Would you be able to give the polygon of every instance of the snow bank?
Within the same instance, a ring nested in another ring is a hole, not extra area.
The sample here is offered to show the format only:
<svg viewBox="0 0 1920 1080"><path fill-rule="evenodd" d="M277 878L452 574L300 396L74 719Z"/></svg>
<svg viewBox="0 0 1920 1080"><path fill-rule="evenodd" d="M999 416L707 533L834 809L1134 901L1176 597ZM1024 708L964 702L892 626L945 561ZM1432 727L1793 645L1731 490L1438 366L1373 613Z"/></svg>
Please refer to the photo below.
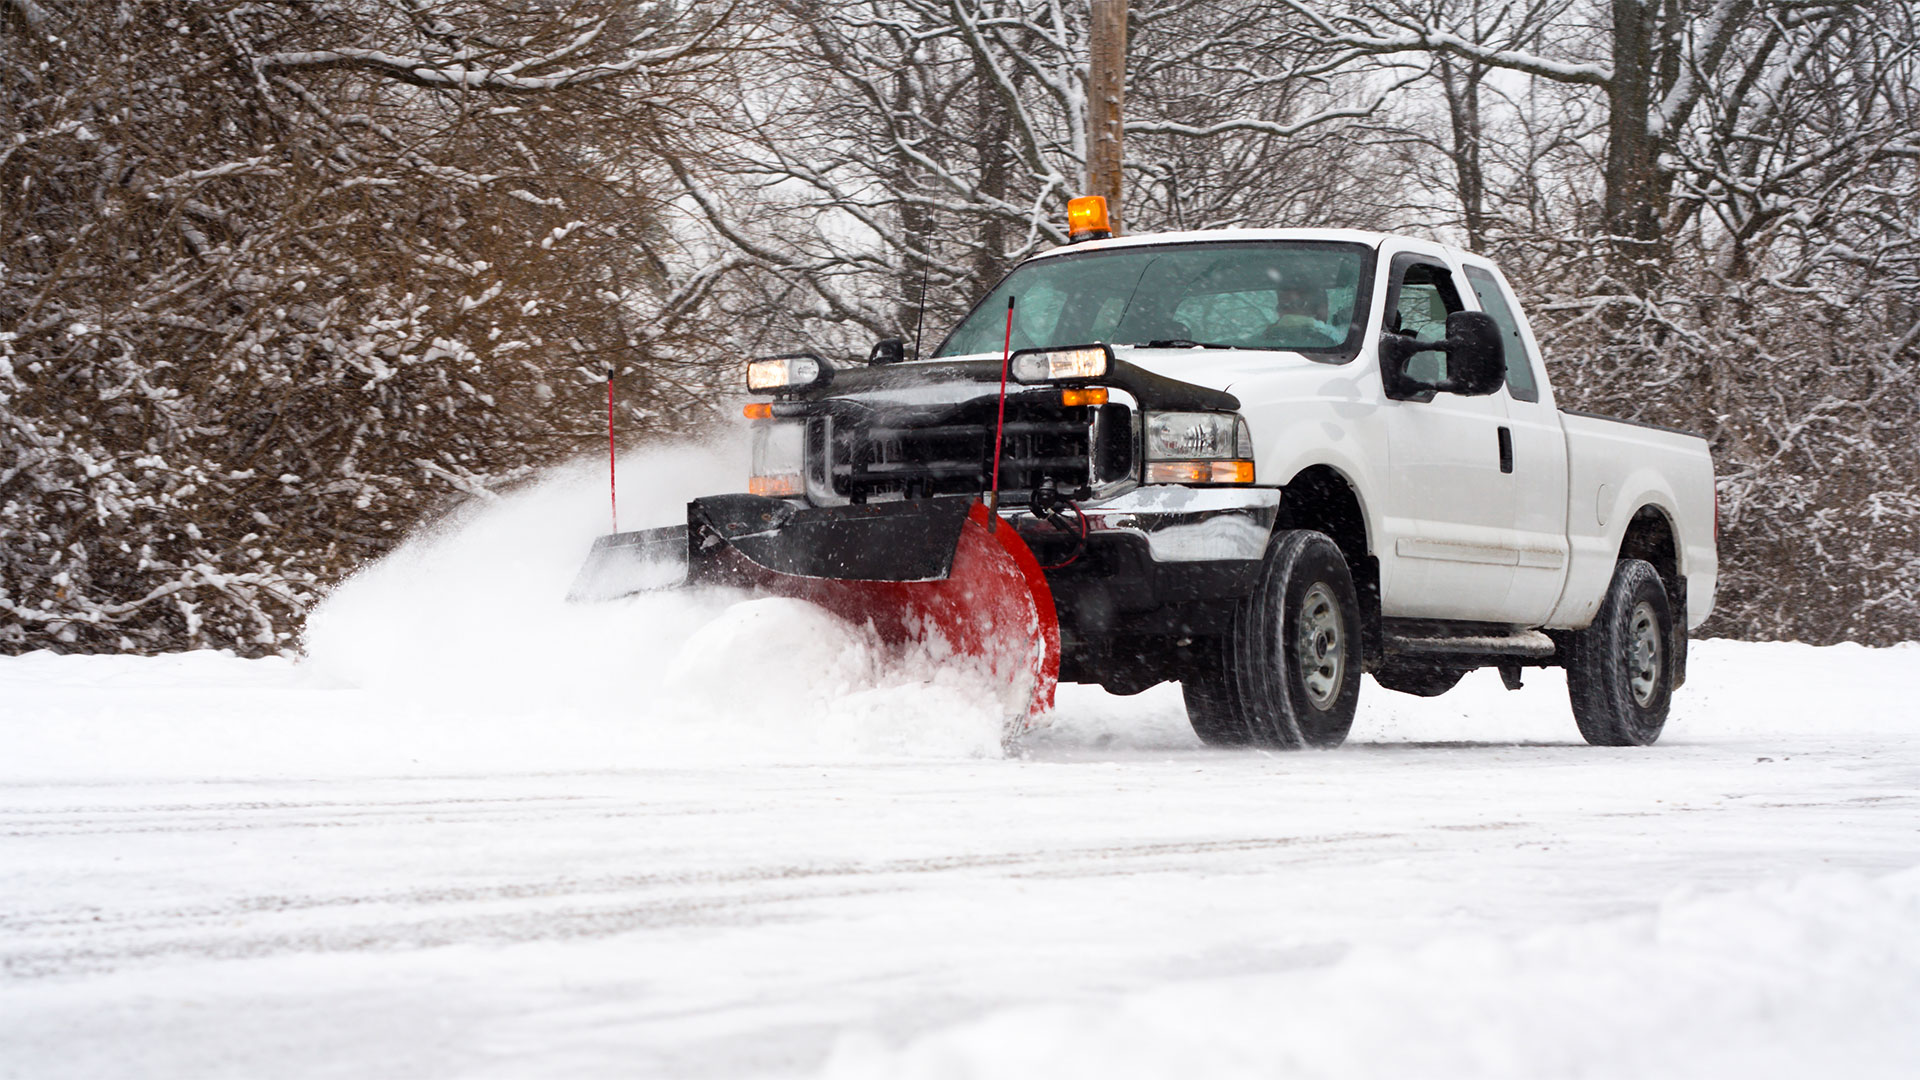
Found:
<svg viewBox="0 0 1920 1080"><path fill-rule="evenodd" d="M1838 875L1725 895L1675 897L1648 915L1561 927L1520 938L1452 937L1409 952L1365 945L1329 966L1276 974L1196 981L1076 1004L1010 1008L891 1047L870 1033L844 1036L823 1073L834 1078L1102 1077L1423 1077L1906 1077L1920 1054L1920 870L1878 880Z"/></svg>

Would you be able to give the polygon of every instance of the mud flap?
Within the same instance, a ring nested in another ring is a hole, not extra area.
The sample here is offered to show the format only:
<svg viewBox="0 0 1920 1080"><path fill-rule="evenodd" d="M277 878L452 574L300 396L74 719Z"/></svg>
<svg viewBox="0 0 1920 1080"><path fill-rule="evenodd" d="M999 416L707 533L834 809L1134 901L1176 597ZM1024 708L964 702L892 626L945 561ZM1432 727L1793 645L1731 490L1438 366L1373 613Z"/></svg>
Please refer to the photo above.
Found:
<svg viewBox="0 0 1920 1080"><path fill-rule="evenodd" d="M937 498L832 508L797 507L778 499L726 494L689 503L687 526L608 535L596 542L568 597L575 601L602 600L678 586L731 585L805 599L855 623L870 623L889 645L921 643L984 663L994 678L1026 703L1022 730L1033 728L1053 703L1060 661L1059 626L1050 589L1034 555L1012 527L997 521L982 503L964 498Z"/></svg>

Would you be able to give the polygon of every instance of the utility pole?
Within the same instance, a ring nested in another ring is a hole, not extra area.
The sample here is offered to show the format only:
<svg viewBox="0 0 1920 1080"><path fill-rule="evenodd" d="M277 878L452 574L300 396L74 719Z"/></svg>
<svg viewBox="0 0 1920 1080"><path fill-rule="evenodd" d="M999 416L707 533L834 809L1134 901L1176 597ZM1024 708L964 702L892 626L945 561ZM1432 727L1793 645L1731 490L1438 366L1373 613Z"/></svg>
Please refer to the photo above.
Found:
<svg viewBox="0 0 1920 1080"><path fill-rule="evenodd" d="M1122 217L1122 101L1125 69L1127 0L1091 0L1090 55L1087 113L1087 194L1105 197L1114 234L1121 235Z"/></svg>

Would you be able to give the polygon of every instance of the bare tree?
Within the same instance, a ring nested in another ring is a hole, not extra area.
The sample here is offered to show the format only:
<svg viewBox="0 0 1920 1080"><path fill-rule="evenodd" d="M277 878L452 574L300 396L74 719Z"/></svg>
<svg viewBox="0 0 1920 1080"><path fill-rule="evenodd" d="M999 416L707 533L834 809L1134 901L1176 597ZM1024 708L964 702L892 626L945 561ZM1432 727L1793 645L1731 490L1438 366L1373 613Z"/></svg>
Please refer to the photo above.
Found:
<svg viewBox="0 0 1920 1080"><path fill-rule="evenodd" d="M1670 158L1688 131L1705 91L1735 70L1764 71L1778 55L1830 35L1834 26L1862 17L1857 6L1808 4L1795 0L1715 0L1697 5L1670 0L1611 0L1603 6L1584 0L1533 0L1489 10L1477 1L1368 0L1335 6L1304 0L1286 0L1307 23L1306 37L1316 45L1345 51L1351 59L1417 55L1458 60L1474 71L1499 69L1569 87L1587 87L1604 98L1606 125L1602 204L1596 231L1606 238L1612 270L1633 290L1644 292L1657 280L1667 252L1667 226L1676 182Z"/></svg>
<svg viewBox="0 0 1920 1080"><path fill-rule="evenodd" d="M681 173L721 235L785 288L764 287L788 308L764 315L774 333L853 348L859 339L914 332L924 287L928 326L944 328L1013 263L1041 246L1065 242L1064 206L1083 186L1087 165L1088 9L1051 0L791 0L773 5L775 81L740 89L740 137L729 152ZM1330 75L1323 56L1288 46L1277 5L1166 0L1131 5L1124 162L1128 229L1379 221L1381 183L1357 123L1376 109L1391 87Z"/></svg>

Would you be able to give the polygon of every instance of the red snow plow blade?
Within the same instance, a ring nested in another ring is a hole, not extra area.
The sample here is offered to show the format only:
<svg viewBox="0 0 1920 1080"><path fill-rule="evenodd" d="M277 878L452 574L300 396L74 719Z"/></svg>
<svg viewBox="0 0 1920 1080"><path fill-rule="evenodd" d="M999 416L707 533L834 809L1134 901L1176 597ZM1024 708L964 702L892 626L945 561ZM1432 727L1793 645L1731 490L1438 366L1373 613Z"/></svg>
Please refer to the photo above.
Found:
<svg viewBox="0 0 1920 1080"><path fill-rule="evenodd" d="M967 498L938 498L830 508L798 507L778 499L726 494L689 503L687 525L601 537L569 593L572 600L602 600L675 586L734 585L807 600L857 624L869 622L888 645L924 644L938 656L946 652L983 663L995 679L1025 698L1025 728L1052 707L1060 661L1059 626L1050 590L1035 557L1013 528L996 520L983 503Z"/></svg>

